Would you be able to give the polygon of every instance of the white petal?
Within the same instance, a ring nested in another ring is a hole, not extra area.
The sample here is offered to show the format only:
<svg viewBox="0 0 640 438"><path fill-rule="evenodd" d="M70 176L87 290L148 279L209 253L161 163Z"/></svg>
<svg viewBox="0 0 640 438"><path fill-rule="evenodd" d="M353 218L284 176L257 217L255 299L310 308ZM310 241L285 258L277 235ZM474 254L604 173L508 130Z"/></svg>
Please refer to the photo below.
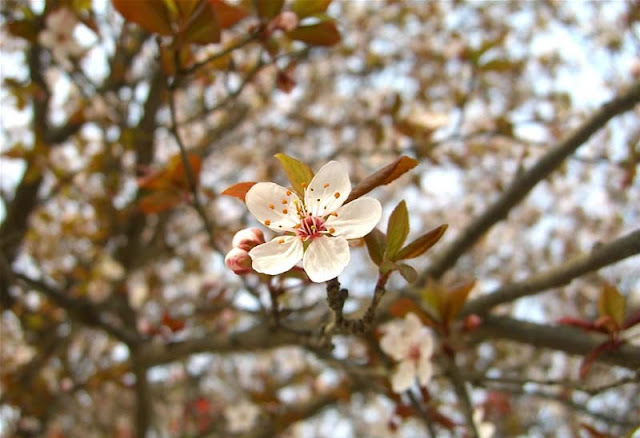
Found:
<svg viewBox="0 0 640 438"><path fill-rule="evenodd" d="M275 231L293 231L293 228L299 221L296 211L296 203L300 206L300 201L297 195L291 191L279 185L269 182L262 182L256 184L247 192L245 200L248 209L260 222Z"/></svg>
<svg viewBox="0 0 640 438"><path fill-rule="evenodd" d="M320 236L312 240L303 257L303 266L308 276L313 282L320 283L335 278L342 272L349 262L350 258L349 247L348 243L345 239L337 237Z"/></svg>
<svg viewBox="0 0 640 438"><path fill-rule="evenodd" d="M275 275L289 271L302 257L304 252L303 245L300 239L295 236L280 236L264 244L259 245L253 248L249 254L253 261L252 266L255 271L266 274Z"/></svg>
<svg viewBox="0 0 640 438"><path fill-rule="evenodd" d="M305 205L308 211L314 216L324 216L338 209L345 201L350 194L351 188L348 173L344 165L335 161L331 161L323 166L314 177L305 191Z"/></svg>
<svg viewBox="0 0 640 438"><path fill-rule="evenodd" d="M400 393L404 392L409 389L414 382L415 378L415 368L413 363L409 361L404 361L397 366L395 371L391 379L392 388L395 393Z"/></svg>
<svg viewBox="0 0 640 438"><path fill-rule="evenodd" d="M341 236L347 239L359 238L368 234L380 220L382 209L378 200L368 197L359 198L343 206L336 211L337 216L329 216L325 223L327 229L334 228L335 232L332 235Z"/></svg>
<svg viewBox="0 0 640 438"><path fill-rule="evenodd" d="M420 385L424 386L430 381L433 374L433 367L430 356L425 356L421 350L421 356L418 364L417 375Z"/></svg>

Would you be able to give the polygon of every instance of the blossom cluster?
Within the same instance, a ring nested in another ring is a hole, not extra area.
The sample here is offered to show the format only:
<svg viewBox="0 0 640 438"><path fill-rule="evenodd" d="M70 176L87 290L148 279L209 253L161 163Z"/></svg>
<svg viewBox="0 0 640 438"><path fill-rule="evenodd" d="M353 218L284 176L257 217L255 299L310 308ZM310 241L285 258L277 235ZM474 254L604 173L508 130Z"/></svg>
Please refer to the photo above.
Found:
<svg viewBox="0 0 640 438"><path fill-rule="evenodd" d="M47 16L45 22L46 28L38 34L38 42L44 47L48 48L51 52L52 58L58 63L66 68L70 67L69 58L81 56L85 50L77 41L73 36L74 29L79 22L73 12L67 8L59 8Z"/></svg>
<svg viewBox="0 0 640 438"><path fill-rule="evenodd" d="M395 361L398 362L391 377L391 384L394 392L401 393L409 389L417 379L421 386L425 386L431 378L433 373L433 367L431 358L434 346L434 342L431 332L423 325L418 317L412 313L408 313L403 320L388 323L382 329L384 333L380 341L381 349Z"/></svg>

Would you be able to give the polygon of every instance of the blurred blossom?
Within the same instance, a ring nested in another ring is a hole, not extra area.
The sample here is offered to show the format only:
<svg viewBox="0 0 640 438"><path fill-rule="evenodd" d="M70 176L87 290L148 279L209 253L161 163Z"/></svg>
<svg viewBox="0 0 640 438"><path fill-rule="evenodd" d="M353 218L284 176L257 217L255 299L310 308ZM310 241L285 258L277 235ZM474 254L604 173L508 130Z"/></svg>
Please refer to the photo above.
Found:
<svg viewBox="0 0 640 438"><path fill-rule="evenodd" d="M302 259L305 272L313 282L320 283L337 277L349 263L350 257L348 239L360 238L369 233L381 218L381 206L378 200L368 197L361 197L343 206L351 191L351 185L346 168L340 162L332 161L322 167L304 190L304 199L300 199L293 191L271 182L256 183L246 194L246 204L250 212L262 223L274 231L288 234L276 238L269 242L255 247L249 253L253 261L253 267L256 271L271 275L276 275L289 271Z"/></svg>
<svg viewBox="0 0 640 438"><path fill-rule="evenodd" d="M77 57L83 54L84 48L73 38L73 32L78 22L74 14L68 8L60 8L46 17L46 28L38 36L38 42L43 46L50 50L54 60L65 67L70 67L69 57Z"/></svg>
<svg viewBox="0 0 640 438"><path fill-rule="evenodd" d="M260 410L259 407L252 403L247 401L243 401L235 405L231 405L226 408L224 415L227 422L227 428L230 433L242 433L251 430L254 426L260 414Z"/></svg>
<svg viewBox="0 0 640 438"><path fill-rule="evenodd" d="M228 268L232 270L235 274L239 275L243 275L248 274L253 272L251 259L248 252L246 250L236 247L234 247L229 251L225 257L225 263Z"/></svg>
<svg viewBox="0 0 640 438"><path fill-rule="evenodd" d="M398 363L391 378L392 390L397 393L401 393L409 389L417 378L420 385L425 386L431 378L433 373L433 367L431 359L434 343L431 332L423 325L418 317L412 313L408 313L403 320L392 322L383 327L384 334L380 342L381 349L394 360Z"/></svg>
<svg viewBox="0 0 640 438"><path fill-rule="evenodd" d="M483 421L484 413L482 409L475 409L473 413L473 420L477 430L479 438L492 438L495 433L495 425L490 422Z"/></svg>

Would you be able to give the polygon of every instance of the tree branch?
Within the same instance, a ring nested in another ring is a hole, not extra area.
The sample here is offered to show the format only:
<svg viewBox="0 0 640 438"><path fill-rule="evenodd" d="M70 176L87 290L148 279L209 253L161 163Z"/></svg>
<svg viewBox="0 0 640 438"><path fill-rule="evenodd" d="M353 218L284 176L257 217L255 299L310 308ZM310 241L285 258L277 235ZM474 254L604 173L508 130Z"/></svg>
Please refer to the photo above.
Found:
<svg viewBox="0 0 640 438"><path fill-rule="evenodd" d="M561 165L563 161L573 153L595 133L614 117L633 108L640 100L640 82L637 82L625 92L605 104L579 127L562 140L559 144L552 148L532 167L518 176L501 196L478 217L437 257L423 275L419 284L423 284L427 277L439 278L472 246L494 225L508 216L509 212L524 199L533 188Z"/></svg>
<svg viewBox="0 0 640 438"><path fill-rule="evenodd" d="M586 356L601 344L607 338L597 335L590 336L583 331L572 327L545 325L517 320L509 317L486 316L482 325L471 334L471 342L480 342L490 339L504 339L526 344L539 348L546 348L556 350L575 355ZM603 362L633 370L640 368L640 347L629 345L623 345L618 349L605 351L597 357L597 361Z"/></svg>
<svg viewBox="0 0 640 438"><path fill-rule="evenodd" d="M477 298L469 302L462 310L461 316L472 314L482 314L499 305L510 302L522 297L535 294L553 288L569 284L574 279L585 274L599 269L640 253L640 228L609 243L595 247L590 253L581 255L565 263L535 275L523 281L504 286L486 295Z"/></svg>

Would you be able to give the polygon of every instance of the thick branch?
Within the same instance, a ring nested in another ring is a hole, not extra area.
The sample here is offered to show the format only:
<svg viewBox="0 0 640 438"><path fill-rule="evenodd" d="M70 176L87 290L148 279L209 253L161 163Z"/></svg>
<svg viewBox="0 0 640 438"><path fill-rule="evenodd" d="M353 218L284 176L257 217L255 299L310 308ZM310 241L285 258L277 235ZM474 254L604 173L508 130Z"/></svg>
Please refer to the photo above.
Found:
<svg viewBox="0 0 640 438"><path fill-rule="evenodd" d="M640 100L640 82L637 82L626 92L616 97L604 105L581 126L564 138L557 146L553 147L532 167L517 177L506 191L483 213L472 221L470 225L449 245L440 256L436 258L425 274L426 277L439 278L472 246L494 225L508 216L509 212L524 199L531 190L563 163L563 161L573 153L612 118L633 108Z"/></svg>
<svg viewBox="0 0 640 438"><path fill-rule="evenodd" d="M232 333L213 333L194 339L158 345L159 344L147 343L141 345L138 354L138 360L140 364L148 367L176 361L195 353L224 353L242 351L259 351L271 349L282 346L307 344L309 340L307 336L287 331L274 332L265 324L261 324L242 332Z"/></svg>
<svg viewBox="0 0 640 438"><path fill-rule="evenodd" d="M640 253L640 228L609 243L597 247L588 254L581 255L563 264L533 276L524 281L504 286L488 294L470 301L462 310L462 315L485 313L495 306L513 301L519 298L545 291L552 288L569 284L574 279L585 274L599 269Z"/></svg>
<svg viewBox="0 0 640 438"><path fill-rule="evenodd" d="M507 317L486 316L483 324L472 334L472 340L478 342L493 338L504 339L527 344L539 348L547 348L562 351L569 354L586 356L607 339L603 336L589 336L584 331L571 327L545 325L521 321ZM629 345L623 345L620 349L605 351L596 359L599 361L634 370L640 367L640 347Z"/></svg>

